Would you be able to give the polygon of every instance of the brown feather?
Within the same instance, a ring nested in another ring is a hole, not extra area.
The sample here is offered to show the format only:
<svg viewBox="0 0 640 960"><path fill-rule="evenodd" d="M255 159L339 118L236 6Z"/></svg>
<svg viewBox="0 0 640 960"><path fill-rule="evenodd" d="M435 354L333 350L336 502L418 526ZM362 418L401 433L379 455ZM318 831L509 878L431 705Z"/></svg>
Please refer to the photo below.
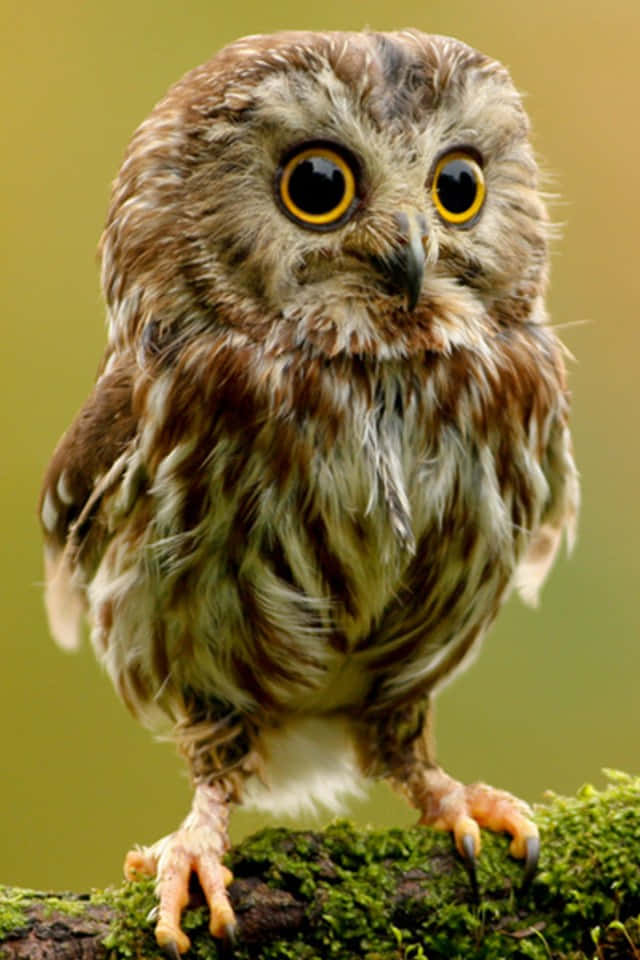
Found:
<svg viewBox="0 0 640 960"><path fill-rule="evenodd" d="M199 777L234 776L234 794L240 796L242 777L276 764L274 738L302 723L380 724L380 716L426 716L426 698L476 648L512 586L533 601L564 533L573 529L579 494L567 426L569 401L561 346L547 323L543 299L547 280L547 220L521 102L502 66L457 41L406 31L389 35L288 33L242 39L178 81L135 133L116 179L101 245L103 287L110 321L107 360L94 392L54 454L40 499L49 566L48 602L55 634L73 637L80 606L87 610L95 649L129 708L156 729L166 724ZM358 205L341 228L314 232L284 216L276 194L280 168L297 143L335 142L357 159ZM478 218L458 230L437 213L431 189L438 157L455 148L480 157L487 194ZM420 216L426 234L425 280L413 311L390 279L390 265L406 253L399 227L410 211Z"/></svg>

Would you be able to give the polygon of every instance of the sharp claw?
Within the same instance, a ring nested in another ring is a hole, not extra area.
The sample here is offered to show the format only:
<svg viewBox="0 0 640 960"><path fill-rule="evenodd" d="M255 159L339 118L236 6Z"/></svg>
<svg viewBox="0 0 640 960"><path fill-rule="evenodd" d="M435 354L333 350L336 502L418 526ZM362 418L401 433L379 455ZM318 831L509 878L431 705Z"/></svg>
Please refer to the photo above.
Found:
<svg viewBox="0 0 640 960"><path fill-rule="evenodd" d="M159 904L155 904L149 911L146 917L146 923L153 924L157 921L159 913Z"/></svg>
<svg viewBox="0 0 640 960"><path fill-rule="evenodd" d="M540 840L538 836L531 836L526 838L526 851L524 867L520 889L520 893L526 892L536 872L540 850Z"/></svg>
<svg viewBox="0 0 640 960"><path fill-rule="evenodd" d="M462 838L460 844L462 848L462 855L467 865L471 865L475 868L476 857L475 850L475 839L473 835L467 832Z"/></svg>
<svg viewBox="0 0 640 960"><path fill-rule="evenodd" d="M232 960L234 954L237 937L236 936L236 924L228 923L224 925L223 930L224 936L220 943L218 948L220 956L225 960Z"/></svg>
<svg viewBox="0 0 640 960"><path fill-rule="evenodd" d="M479 902L479 892L476 869L476 850L475 839L472 834L465 834L460 841L462 859L467 872L472 890L473 900Z"/></svg>
<svg viewBox="0 0 640 960"><path fill-rule="evenodd" d="M181 960L181 956L178 949L177 944L173 941L171 941L164 945L163 945L162 949L165 955L172 960Z"/></svg>

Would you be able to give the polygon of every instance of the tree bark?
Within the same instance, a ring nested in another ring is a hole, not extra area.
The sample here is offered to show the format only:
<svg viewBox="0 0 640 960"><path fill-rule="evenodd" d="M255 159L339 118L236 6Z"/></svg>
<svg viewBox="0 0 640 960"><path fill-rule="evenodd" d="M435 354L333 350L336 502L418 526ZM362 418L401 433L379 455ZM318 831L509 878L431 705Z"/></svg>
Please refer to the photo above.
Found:
<svg viewBox="0 0 640 960"><path fill-rule="evenodd" d="M640 958L640 779L610 773L610 784L601 792L585 787L576 798L553 797L535 812L543 841L539 872L527 891L519 892L520 865L508 856L506 839L485 834L478 864L479 901L474 902L469 880L448 836L427 829L367 831L341 821L322 832L267 830L247 839L229 854L235 878L229 892L238 920L237 960L326 960L415 960L533 958L564 960ZM145 881L89 895L51 894L5 888L0 891L0 956L5 960L158 960L160 953L153 938L153 883ZM212 960L226 953L207 933L207 912L197 888L182 921L193 945L186 959Z"/></svg>

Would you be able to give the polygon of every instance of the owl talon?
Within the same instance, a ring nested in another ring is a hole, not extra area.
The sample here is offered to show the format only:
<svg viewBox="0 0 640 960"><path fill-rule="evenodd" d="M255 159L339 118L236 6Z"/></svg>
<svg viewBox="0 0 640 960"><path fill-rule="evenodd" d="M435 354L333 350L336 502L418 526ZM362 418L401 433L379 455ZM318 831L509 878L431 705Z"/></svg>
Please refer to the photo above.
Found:
<svg viewBox="0 0 640 960"><path fill-rule="evenodd" d="M467 833L461 839L459 845L459 851L469 878L474 901L479 901L479 890L477 876L476 839L473 834Z"/></svg>
<svg viewBox="0 0 640 960"><path fill-rule="evenodd" d="M237 941L237 925L234 923L229 923L224 925L222 938L219 943L218 950L222 960L231 960L235 954L235 948Z"/></svg>
<svg viewBox="0 0 640 960"><path fill-rule="evenodd" d="M154 931L157 944L172 960L177 960L180 956L188 951L191 945L190 941L186 934L177 926L165 917L161 905L160 910L160 919L156 925Z"/></svg>
<svg viewBox="0 0 640 960"><path fill-rule="evenodd" d="M170 941L162 947L163 953L171 960L181 960L181 956L177 945L175 941Z"/></svg>
<svg viewBox="0 0 640 960"><path fill-rule="evenodd" d="M465 865L476 897L478 892L475 868L481 842L480 827L511 835L510 853L513 857L524 860L523 879L521 889L525 891L535 872L540 850L540 842L537 827L530 818L528 806L510 794L481 783L465 785L451 778L439 768L432 768L424 772L414 787L411 795L414 802L422 811L421 823L453 832L457 849Z"/></svg>
<svg viewBox="0 0 640 960"><path fill-rule="evenodd" d="M540 840L538 835L533 835L526 838L525 842L526 852L522 879L519 892L522 894L526 893L536 872L540 853Z"/></svg>
<svg viewBox="0 0 640 960"><path fill-rule="evenodd" d="M462 857L466 864L472 867L475 867L476 859L476 844L474 834L468 833L461 838L460 844Z"/></svg>
<svg viewBox="0 0 640 960"><path fill-rule="evenodd" d="M234 941L236 921L226 890L233 880L233 874L221 861L228 846L227 831L227 793L220 784L197 784L191 811L179 829L151 846L136 849L128 854L125 860L125 874L128 879L135 879L141 874L155 874L158 903L151 912L150 922L155 922L155 936L159 947L173 960L190 950L190 940L181 927L182 912L189 901L189 888L192 875L197 877L210 912L209 930L212 936L230 944Z"/></svg>
<svg viewBox="0 0 640 960"><path fill-rule="evenodd" d="M237 940L237 925L234 921L234 923L226 923L223 928L223 938L227 943L233 947Z"/></svg>

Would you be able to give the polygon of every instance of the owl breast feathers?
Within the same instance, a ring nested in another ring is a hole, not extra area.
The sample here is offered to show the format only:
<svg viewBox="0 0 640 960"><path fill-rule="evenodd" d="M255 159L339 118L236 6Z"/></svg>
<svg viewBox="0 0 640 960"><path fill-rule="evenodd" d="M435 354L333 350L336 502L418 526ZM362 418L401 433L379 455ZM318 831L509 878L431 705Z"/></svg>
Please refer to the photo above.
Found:
<svg viewBox="0 0 640 960"><path fill-rule="evenodd" d="M568 402L562 350L545 313L548 224L521 102L503 66L458 41L408 30L390 34L282 34L241 39L176 83L134 135L115 183L101 246L103 288L108 310L108 347L94 391L56 450L45 481L40 510L46 538L47 600L53 632L63 645L74 645L86 614L94 647L127 707L156 730L165 725L186 754L196 783L226 783L224 796L239 799L261 778L271 798L303 768L310 784L323 762L339 788L351 771L396 778L417 803L407 751L424 730L429 695L476 647L512 585L534 601L564 532L572 533L579 495L567 424ZM336 743L355 746L343 761Z"/></svg>

